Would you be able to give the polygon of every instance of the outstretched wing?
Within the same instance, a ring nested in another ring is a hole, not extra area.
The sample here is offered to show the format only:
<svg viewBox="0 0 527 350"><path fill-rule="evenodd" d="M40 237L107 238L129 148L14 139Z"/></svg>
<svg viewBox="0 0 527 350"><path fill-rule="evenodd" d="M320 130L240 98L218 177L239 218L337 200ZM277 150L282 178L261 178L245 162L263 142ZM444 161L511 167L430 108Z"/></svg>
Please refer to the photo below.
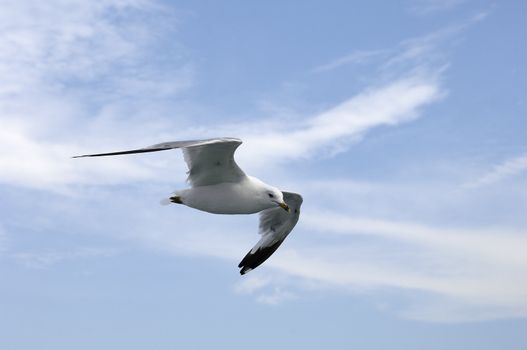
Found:
<svg viewBox="0 0 527 350"><path fill-rule="evenodd" d="M265 261L275 252L295 226L298 221L300 213L300 209L303 199L299 194L287 192L283 192L284 200L290 208L290 212L285 211L280 207L263 210L260 214L259 231L262 237L241 261L238 266L242 275L261 265Z"/></svg>
<svg viewBox="0 0 527 350"><path fill-rule="evenodd" d="M154 145L139 149L124 151L83 155L72 158L107 156L131 154L153 152L181 148L183 152L185 161L188 167L188 180L192 186L201 186L212 185L225 182L236 182L240 181L246 176L236 163L234 159L234 152L243 141L236 138L218 138L214 139L167 142Z"/></svg>

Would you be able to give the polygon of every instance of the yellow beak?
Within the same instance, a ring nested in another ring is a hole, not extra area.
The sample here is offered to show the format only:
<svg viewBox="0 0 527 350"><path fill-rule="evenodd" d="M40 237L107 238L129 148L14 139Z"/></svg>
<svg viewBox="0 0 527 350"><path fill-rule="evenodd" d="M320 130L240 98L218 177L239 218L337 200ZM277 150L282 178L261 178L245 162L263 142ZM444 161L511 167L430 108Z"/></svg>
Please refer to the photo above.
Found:
<svg viewBox="0 0 527 350"><path fill-rule="evenodd" d="M284 202L283 202L279 204L279 206L288 212L290 212L290 209L288 205Z"/></svg>

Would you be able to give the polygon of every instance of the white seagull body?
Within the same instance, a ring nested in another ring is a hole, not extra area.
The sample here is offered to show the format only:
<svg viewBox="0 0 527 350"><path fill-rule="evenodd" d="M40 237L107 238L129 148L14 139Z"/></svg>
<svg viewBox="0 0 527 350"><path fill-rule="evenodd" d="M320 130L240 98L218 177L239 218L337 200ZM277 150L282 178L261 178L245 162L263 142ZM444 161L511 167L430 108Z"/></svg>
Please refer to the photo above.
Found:
<svg viewBox="0 0 527 350"><path fill-rule="evenodd" d="M200 210L217 214L251 214L260 212L259 232L262 237L240 262L239 266L242 275L257 267L273 254L298 222L302 198L299 194L281 191L274 187L266 184L254 177L246 175L238 166L234 160L234 152L243 141L235 138L217 138L215 139L168 142L133 150L77 156L73 158L120 155L160 151L178 148L182 149L185 161L188 167L188 182L192 184L190 188L177 191L164 202L182 204Z"/></svg>

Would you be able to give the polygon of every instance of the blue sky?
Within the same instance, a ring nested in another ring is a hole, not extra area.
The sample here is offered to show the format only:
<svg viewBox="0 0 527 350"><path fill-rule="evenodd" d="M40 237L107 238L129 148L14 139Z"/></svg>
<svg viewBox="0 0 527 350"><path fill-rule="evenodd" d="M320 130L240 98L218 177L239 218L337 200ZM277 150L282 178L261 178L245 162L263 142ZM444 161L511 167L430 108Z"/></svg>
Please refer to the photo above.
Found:
<svg viewBox="0 0 527 350"><path fill-rule="evenodd" d="M527 306L527 155L526 132L527 50L524 2L449 0L370 1L359 4L346 1L285 2L110 0L97 1L5 1L0 9L0 346L7 349L221 348L242 349L344 347L366 349L526 349ZM161 142L231 135L245 140L237 153L237 162L248 173L286 190L302 193L304 200L302 219L279 251L258 269L241 278L236 265L256 240L257 216L214 216L179 206L159 206L159 200L185 184L185 165L179 152L99 159L70 160L72 155L136 148Z"/></svg>

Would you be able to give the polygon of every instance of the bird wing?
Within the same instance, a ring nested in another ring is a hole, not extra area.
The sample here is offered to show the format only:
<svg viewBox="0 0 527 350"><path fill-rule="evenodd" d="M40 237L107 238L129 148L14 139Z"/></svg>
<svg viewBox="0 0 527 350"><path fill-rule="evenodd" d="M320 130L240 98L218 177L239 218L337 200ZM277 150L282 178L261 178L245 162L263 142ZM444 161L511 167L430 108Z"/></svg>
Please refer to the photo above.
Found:
<svg viewBox="0 0 527 350"><path fill-rule="evenodd" d="M259 230L261 238L242 260L238 266L242 275L261 265L265 261L275 252L298 222L300 213L300 209L303 199L299 194L288 192L283 192L284 200L290 208L290 213L279 207L267 209L260 213Z"/></svg>
<svg viewBox="0 0 527 350"><path fill-rule="evenodd" d="M131 154L153 152L181 148L188 167L188 180L192 186L201 186L212 185L225 182L239 182L246 176L236 163L234 159L234 152L243 141L236 138L214 138L216 139L196 140L167 142L154 145L139 149L124 151L83 155L72 158L107 156Z"/></svg>

